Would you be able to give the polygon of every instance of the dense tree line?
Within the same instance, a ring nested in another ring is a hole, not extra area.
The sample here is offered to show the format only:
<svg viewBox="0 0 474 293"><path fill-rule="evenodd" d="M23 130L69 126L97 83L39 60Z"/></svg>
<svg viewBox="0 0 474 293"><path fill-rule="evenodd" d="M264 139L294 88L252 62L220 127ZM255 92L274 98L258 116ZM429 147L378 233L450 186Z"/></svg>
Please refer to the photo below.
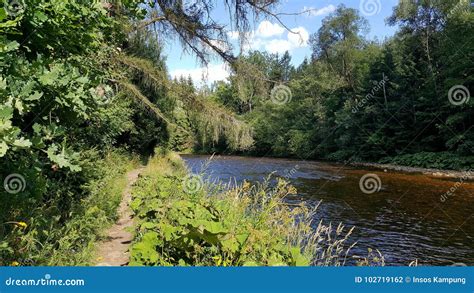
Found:
<svg viewBox="0 0 474 293"><path fill-rule="evenodd" d="M0 193L0 265L19 264L83 264L83 252L89 249L98 236L100 226L113 219L120 191L114 190L118 185L105 181L120 178L129 156L147 156L158 146L165 148L188 148L198 136L203 143L212 143L224 138L232 149L244 149L253 143L250 128L239 120L228 110L202 97L190 83L170 80L161 49L166 39L177 38L205 64L213 52L231 63L235 59L230 52L220 50L210 40L226 41L224 26L212 20L209 15L216 5L216 1L205 0L190 6L184 1L154 0L147 1L127 0L5 0L0 10L0 178L3 184ZM250 18L268 12L277 0L247 1L226 0L225 3L237 28L243 30L248 28Z"/></svg>
<svg viewBox="0 0 474 293"><path fill-rule="evenodd" d="M324 19L318 31L311 36L312 56L295 69L291 66L289 53L281 56L255 52L240 57L247 65L247 74L236 71L227 83L216 84L210 98L218 101L235 112L241 114L253 126L255 143L252 153L260 155L291 156L307 159L327 159L341 161L378 161L417 166L460 169L474 167L474 104L468 93L473 90L474 68L474 16L468 3L461 1L403 1L395 8L387 23L398 26L397 34L383 41L369 40L366 36L369 29L367 21L355 10L342 5L333 13ZM288 86L287 92L281 92L285 99L283 103L272 101L272 90L281 85Z"/></svg>

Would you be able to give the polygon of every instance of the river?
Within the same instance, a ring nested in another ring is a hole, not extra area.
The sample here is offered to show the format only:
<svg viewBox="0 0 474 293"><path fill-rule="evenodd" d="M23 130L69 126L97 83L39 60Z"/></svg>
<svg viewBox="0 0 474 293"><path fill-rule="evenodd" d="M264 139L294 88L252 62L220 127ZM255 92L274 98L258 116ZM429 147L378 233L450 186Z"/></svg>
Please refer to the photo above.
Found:
<svg viewBox="0 0 474 293"><path fill-rule="evenodd" d="M233 179L238 183L244 180L252 182L261 181L274 171L276 176L287 178L298 190L297 199L312 205L321 202L316 218L327 223L342 223L349 227L356 226L351 241L357 241L357 246L352 250L351 255L366 256L369 248L378 249L384 256L387 265L407 265L416 258L423 265L474 265L474 183L455 179L442 179L419 174L395 172L371 169L357 168L323 162L267 158L257 158L226 156L215 156L204 171L211 180L218 180L226 183ZM190 170L195 173L200 173L209 156L184 155L183 157ZM360 179L367 174L376 174L380 180L380 189L361 191ZM368 195L368 191L376 191Z"/></svg>

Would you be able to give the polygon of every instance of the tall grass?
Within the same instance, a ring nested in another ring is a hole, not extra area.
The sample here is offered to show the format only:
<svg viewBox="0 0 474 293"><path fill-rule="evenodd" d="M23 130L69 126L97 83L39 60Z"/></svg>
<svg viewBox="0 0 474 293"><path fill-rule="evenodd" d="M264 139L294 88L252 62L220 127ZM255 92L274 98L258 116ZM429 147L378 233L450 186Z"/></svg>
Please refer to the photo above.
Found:
<svg viewBox="0 0 474 293"><path fill-rule="evenodd" d="M13 202L9 210L3 210L2 218L8 219L8 223L0 223L4 229L0 229L0 265L7 266L11 265L20 266L77 265L88 265L93 263L95 244L100 238L103 231L115 221L117 208L121 200L123 190L127 183L125 173L138 165L138 160L117 152L110 153L103 158L94 153L83 152L83 173L76 175L84 180L64 180L48 181L41 198L37 200L30 200L30 209L23 209L21 214L19 208L15 208L16 203L19 207L22 202ZM9 227L15 225L13 229Z"/></svg>
<svg viewBox="0 0 474 293"><path fill-rule="evenodd" d="M247 182L233 187L199 182L199 178L189 176L182 160L176 154L168 153L152 159L133 191L134 198L132 206L137 218L136 239L131 249L131 265L181 265L204 266L340 266L345 264L348 253L352 246L348 241L353 229L347 229L341 224L337 226L327 225L321 221L314 222L315 209L302 203L292 204L287 200L288 196L296 194L296 189L283 180L272 186L268 181L254 186ZM196 180L194 187L190 192L189 180Z"/></svg>

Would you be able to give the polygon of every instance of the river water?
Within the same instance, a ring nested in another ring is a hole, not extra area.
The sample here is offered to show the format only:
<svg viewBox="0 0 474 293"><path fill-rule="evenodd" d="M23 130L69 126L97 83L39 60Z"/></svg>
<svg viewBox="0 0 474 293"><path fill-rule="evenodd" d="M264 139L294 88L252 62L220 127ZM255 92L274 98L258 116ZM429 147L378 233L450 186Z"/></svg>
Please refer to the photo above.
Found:
<svg viewBox="0 0 474 293"><path fill-rule="evenodd" d="M357 246L352 250L351 255L366 256L368 248L377 249L383 254L387 265L407 265L416 258L421 265L474 265L474 183L455 179L442 179L420 174L406 173L350 167L314 161L303 161L284 159L216 156L207 166L204 172L211 180L217 180L227 183L232 179L239 183L245 180L252 182L262 181L273 172L275 176L284 177L298 189L298 195L295 199L311 204L321 203L316 217L326 223L337 224L341 222L347 226L356 228L350 241L357 241ZM183 155L190 171L200 173L210 156ZM370 189L370 181L363 191L360 186L361 178L367 174L376 174L381 182L373 181L378 188ZM370 194L365 192L376 191Z"/></svg>

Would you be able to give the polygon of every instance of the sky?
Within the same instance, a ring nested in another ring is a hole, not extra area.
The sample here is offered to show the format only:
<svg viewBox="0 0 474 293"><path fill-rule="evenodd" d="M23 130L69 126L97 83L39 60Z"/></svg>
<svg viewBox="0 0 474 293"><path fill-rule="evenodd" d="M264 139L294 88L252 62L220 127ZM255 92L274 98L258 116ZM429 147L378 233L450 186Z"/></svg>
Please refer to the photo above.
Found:
<svg viewBox="0 0 474 293"><path fill-rule="evenodd" d="M287 50L291 54L293 65L298 66L305 58L311 56L311 49L308 42L310 35L318 31L324 18L336 9L339 4L359 10L361 15L368 19L370 30L367 36L370 39L377 39L382 40L393 35L397 28L388 26L384 20L392 14L393 8L400 0L347 0L343 1L327 0L282 0L276 10L277 12L294 13L311 10L311 12L295 16L284 16L280 18L287 27L300 34L291 33L274 19L260 20L253 24L253 30L249 34L249 49L282 54ZM216 56L208 65L207 68L202 66L194 56L185 52L180 43L174 40L168 40L163 51L167 57L167 65L171 77L191 76L196 85L211 84L215 81L226 79L229 75L226 64ZM212 15L220 23L228 25L229 29L228 35L235 48L239 48L236 33L232 32L227 14L223 5L218 4ZM185 0L190 2L199 0ZM215 2L224 2L220 0Z"/></svg>

